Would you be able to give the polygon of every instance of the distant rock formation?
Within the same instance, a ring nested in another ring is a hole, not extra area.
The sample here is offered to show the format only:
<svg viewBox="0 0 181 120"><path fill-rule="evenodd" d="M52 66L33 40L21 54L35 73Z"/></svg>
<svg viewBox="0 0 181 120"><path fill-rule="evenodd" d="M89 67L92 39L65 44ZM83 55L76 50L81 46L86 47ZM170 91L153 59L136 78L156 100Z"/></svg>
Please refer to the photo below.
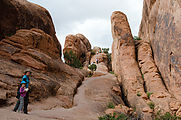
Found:
<svg viewBox="0 0 181 120"><path fill-rule="evenodd" d="M0 45L0 106L4 105L12 104L16 100L15 98L17 90L18 83L19 83L25 69L30 68L32 69L32 73L30 85L31 87L30 102L35 101L52 96L59 95L59 101L62 107L71 107L73 102L73 97L76 92L77 88L81 83L85 76L80 71L69 66L63 63L61 59L61 46L56 37L54 27L50 16L47 10L35 4L27 2L26 0L0 0L0 10L1 16L0 25L0 32L1 36Z"/></svg>
<svg viewBox="0 0 181 120"><path fill-rule="evenodd" d="M77 35L68 35L66 38L64 48L63 50L64 56L67 51L69 53L71 51L73 52L83 65L84 66L88 66L90 62L91 52L91 45L89 41L84 35L80 34L75 34ZM64 60L67 61L67 59Z"/></svg>
<svg viewBox="0 0 181 120"><path fill-rule="evenodd" d="M114 11L111 17L112 29L113 40L114 39L112 47L112 65L113 70L118 77L119 82L122 86L123 93L129 107L136 108L137 113L143 117L145 119L151 119L151 115L152 111L146 103L150 101L146 98L145 97L146 95L144 91L143 79L139 69L138 64L136 60L135 50L135 46L131 31L129 25L126 15L123 13L118 11ZM136 95L140 92L140 96Z"/></svg>
<svg viewBox="0 0 181 120"><path fill-rule="evenodd" d="M91 50L95 53L100 52L102 52L101 48L96 46Z"/></svg>
<svg viewBox="0 0 181 120"><path fill-rule="evenodd" d="M181 34L181 1L179 0L144 0L143 12L143 16L142 21L140 27L139 36L140 36L142 40L149 42L153 51L154 59L155 63L159 70L167 89L168 89L170 93L174 95L180 102L181 100L181 91L180 93L181 87L181 52L180 53L181 46L181 42L180 38Z"/></svg>

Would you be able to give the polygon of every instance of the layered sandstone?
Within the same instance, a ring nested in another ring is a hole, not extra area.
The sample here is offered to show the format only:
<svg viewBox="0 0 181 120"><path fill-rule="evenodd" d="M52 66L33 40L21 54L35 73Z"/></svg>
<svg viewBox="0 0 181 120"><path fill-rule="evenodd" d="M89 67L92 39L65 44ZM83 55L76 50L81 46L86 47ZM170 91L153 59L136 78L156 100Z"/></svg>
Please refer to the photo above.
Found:
<svg viewBox="0 0 181 120"><path fill-rule="evenodd" d="M66 38L64 47L63 51L64 55L67 51L68 54L71 50L72 51L84 66L88 66L90 62L91 52L91 45L89 41L84 35L80 34L75 34L77 35L68 35ZM65 59L65 62L67 62L67 59Z"/></svg>
<svg viewBox="0 0 181 120"><path fill-rule="evenodd" d="M166 86L165 86L171 94L172 94L179 100L181 100L181 91L180 93L181 85L180 87L181 80L180 82L181 74L181 60L180 58L181 54L180 50L181 44L180 38L181 30L180 26L181 24L180 18L181 20L181 1L179 0L144 0L143 13L142 23L141 21L139 36L143 39L142 40L146 41L150 43L153 51L154 60L156 65L157 66L160 73Z"/></svg>
<svg viewBox="0 0 181 120"><path fill-rule="evenodd" d="M81 73L65 64L61 61L59 53L53 38L49 35L38 29L24 30L18 30L15 35L6 38L0 41L0 84L0 88L2 94L0 100L4 101L2 104L14 102L11 100L15 97L18 84L25 69L30 68L32 69L31 84L31 93L30 95L31 101L37 100L41 100L42 98L46 98L50 96L56 95L58 90L58 94L60 97L60 104L64 107L71 107L73 98L76 89L83 79L83 75ZM64 90L60 92L60 88Z"/></svg>
<svg viewBox="0 0 181 120"><path fill-rule="evenodd" d="M138 59L138 60L141 71L144 78L145 85L146 91L152 93L152 94L150 97L150 98L153 102L155 105L155 110L154 108L155 113L159 112L160 111L163 113L169 112L175 114L178 110L180 108L180 104L168 91L165 86L165 83L163 82L156 65L155 64L153 57L152 51L151 47L149 43L139 39L137 47ZM173 104L177 104L177 108L173 107Z"/></svg>
<svg viewBox="0 0 181 120"><path fill-rule="evenodd" d="M31 82L30 89L31 90L30 97L30 101L34 101L41 100L48 97L57 95L59 99L59 105L65 107L72 107L73 97L76 92L77 87L80 85L84 77L84 75L78 70L74 69L67 65L62 62L61 57L61 46L56 37L55 32L54 26L50 15L48 11L42 7L38 5L29 2L25 0L0 0L0 14L1 12L0 21L0 35L1 33L0 42L0 106L3 105L3 106L14 103L16 101L15 96L16 96L17 88L24 71L28 68L32 69L32 75L30 78Z"/></svg>
<svg viewBox="0 0 181 120"><path fill-rule="evenodd" d="M44 8L38 5L31 3L26 0L1 0L0 3L0 40L1 40L7 36L11 36L16 33L17 30L22 29L26 29L37 28L42 30L46 33L53 37L55 43L60 55L61 55L61 46L59 43L55 34L56 34L52 20L50 15L48 11Z"/></svg>
<svg viewBox="0 0 181 120"><path fill-rule="evenodd" d="M143 79L139 69L138 64L136 60L135 50L135 46L131 31L129 25L126 15L121 12L117 11L113 13L111 18L113 39L114 39L112 47L112 65L113 70L118 76L119 81L122 86L124 96L127 100L127 104L131 107L136 108L137 113L144 116L142 117L145 119L151 119L151 114L150 114L152 111L147 104L148 101L146 100L145 95L143 83ZM137 93L141 93L141 96L138 96Z"/></svg>

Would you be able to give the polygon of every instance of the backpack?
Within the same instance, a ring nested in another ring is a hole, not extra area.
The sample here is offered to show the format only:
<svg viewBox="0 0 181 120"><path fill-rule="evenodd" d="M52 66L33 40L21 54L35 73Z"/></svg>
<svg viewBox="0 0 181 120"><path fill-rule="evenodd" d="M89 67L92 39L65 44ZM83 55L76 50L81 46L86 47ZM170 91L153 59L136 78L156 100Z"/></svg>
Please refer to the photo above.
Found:
<svg viewBox="0 0 181 120"><path fill-rule="evenodd" d="M16 98L19 99L20 97L20 90L19 92L21 85L21 84L18 86Z"/></svg>

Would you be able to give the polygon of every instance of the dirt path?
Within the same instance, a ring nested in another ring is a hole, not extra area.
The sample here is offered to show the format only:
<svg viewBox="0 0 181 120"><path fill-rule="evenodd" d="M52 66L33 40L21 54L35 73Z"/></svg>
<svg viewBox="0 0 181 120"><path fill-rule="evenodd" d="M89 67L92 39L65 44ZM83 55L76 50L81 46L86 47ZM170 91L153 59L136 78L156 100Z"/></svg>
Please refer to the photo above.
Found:
<svg viewBox="0 0 181 120"><path fill-rule="evenodd" d="M74 98L74 105L72 108L68 109L60 108L56 107L50 110L35 110L30 112L28 116L29 116L27 120L31 120L32 119L34 120L39 118L44 119L49 119L68 120L97 120L99 116L103 114L106 109L109 102L120 103L122 102L120 97L115 94L112 90L112 86L116 84L117 80L115 76L105 71L105 69L101 69L99 68L103 68L104 64L102 63L98 64L98 68L93 77L87 78L85 80L82 84L78 89L78 91ZM17 116L21 118L23 118L17 113L9 113L12 114L16 117ZM1 108L0 110L0 116L5 116L6 113L3 114L5 115L1 115ZM13 120L15 119L11 119L9 120Z"/></svg>

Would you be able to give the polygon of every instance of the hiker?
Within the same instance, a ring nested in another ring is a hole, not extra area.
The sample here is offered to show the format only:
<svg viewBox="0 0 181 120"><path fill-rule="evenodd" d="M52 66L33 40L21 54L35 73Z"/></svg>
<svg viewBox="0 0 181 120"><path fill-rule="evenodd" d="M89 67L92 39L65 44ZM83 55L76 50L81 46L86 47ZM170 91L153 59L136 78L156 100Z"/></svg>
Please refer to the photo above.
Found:
<svg viewBox="0 0 181 120"><path fill-rule="evenodd" d="M98 65L98 59L96 57L96 62Z"/></svg>
<svg viewBox="0 0 181 120"><path fill-rule="evenodd" d="M20 91L19 89L20 95L19 101L20 103L19 102L18 112L21 112L22 114L24 105L24 99L28 90L28 88L26 88L26 83L27 82L23 81L21 83Z"/></svg>
<svg viewBox="0 0 181 120"><path fill-rule="evenodd" d="M26 86L24 87L29 88L29 81L30 83L29 76L31 75L31 71L32 70L28 69L27 70L26 69L22 78L23 79L21 80L26 82ZM31 91L28 90L25 97L24 98L24 113L27 114L28 114L27 110L29 99L29 92ZM22 84L20 83L19 87L18 85L18 90L16 98L18 99L18 100L13 110L14 111L16 112L19 106L20 102L19 97L20 99L20 94L19 90Z"/></svg>

